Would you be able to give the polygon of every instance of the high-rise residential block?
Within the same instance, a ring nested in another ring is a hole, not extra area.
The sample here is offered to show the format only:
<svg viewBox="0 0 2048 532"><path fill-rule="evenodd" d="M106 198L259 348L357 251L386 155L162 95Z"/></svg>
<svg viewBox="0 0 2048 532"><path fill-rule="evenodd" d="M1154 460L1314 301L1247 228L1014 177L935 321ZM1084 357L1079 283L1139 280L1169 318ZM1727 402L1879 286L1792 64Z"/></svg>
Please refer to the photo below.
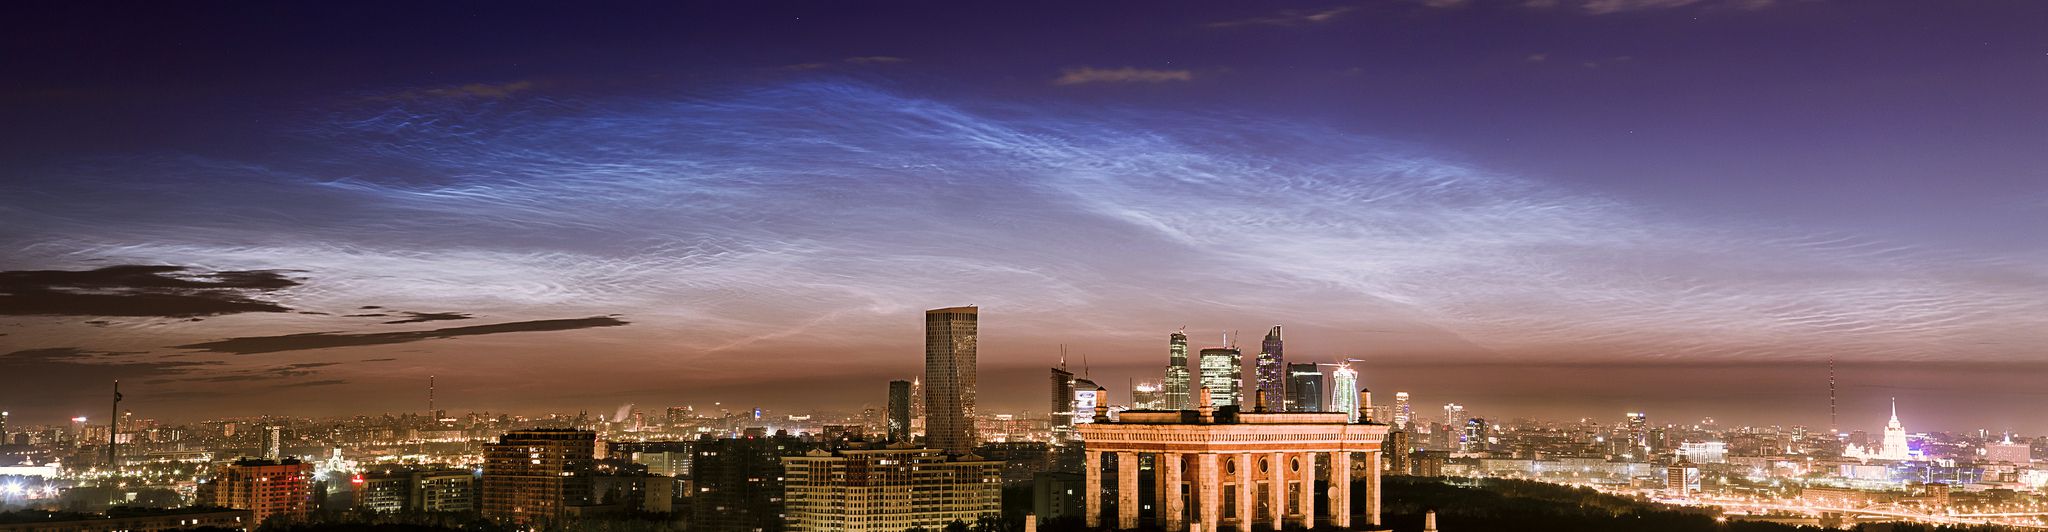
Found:
<svg viewBox="0 0 2048 532"><path fill-rule="evenodd" d="M927 442L932 446L953 454L964 454L972 451L977 441L975 426L977 367L978 307L968 306L934 309L926 312L925 398Z"/></svg>
<svg viewBox="0 0 2048 532"><path fill-rule="evenodd" d="M293 459L276 460L245 458L220 467L216 470L213 478L202 487L197 498L199 504L246 510L251 510L255 523L259 524L274 517L289 520L304 519L312 501L313 464Z"/></svg>
<svg viewBox="0 0 2048 532"><path fill-rule="evenodd" d="M516 431L502 435L497 443L486 444L482 475L481 508L483 517L523 525L557 522L567 515L570 507L590 504L592 475L595 462L595 432L566 429L533 429Z"/></svg>
<svg viewBox="0 0 2048 532"><path fill-rule="evenodd" d="M954 521L972 525L983 517L1000 517L1003 462L987 460L958 460L933 449L897 449L852 449L829 452L820 450L783 458L787 528L792 531L893 532L910 529L941 530Z"/></svg>
<svg viewBox="0 0 2048 532"><path fill-rule="evenodd" d="M802 454L812 446L796 438L784 436L701 440L693 448L692 471L694 492L688 497L694 509L689 524L692 530L734 530L776 532L783 529L785 504L783 457Z"/></svg>

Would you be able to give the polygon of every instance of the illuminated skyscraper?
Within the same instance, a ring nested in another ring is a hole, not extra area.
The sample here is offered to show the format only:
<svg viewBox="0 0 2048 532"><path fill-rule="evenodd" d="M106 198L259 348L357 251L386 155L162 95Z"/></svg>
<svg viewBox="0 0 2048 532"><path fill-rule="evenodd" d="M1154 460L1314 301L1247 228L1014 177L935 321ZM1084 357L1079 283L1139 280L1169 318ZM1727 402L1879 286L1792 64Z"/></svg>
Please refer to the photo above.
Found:
<svg viewBox="0 0 2048 532"><path fill-rule="evenodd" d="M976 398L977 368L978 307L968 306L928 310L926 316L926 361L924 377L927 442L933 447L955 454L964 454L972 451L977 441L974 422Z"/></svg>
<svg viewBox="0 0 2048 532"><path fill-rule="evenodd" d="M1357 420L1359 414L1357 372L1351 369L1347 364L1333 371L1331 375L1331 390L1329 411L1349 414L1349 419Z"/></svg>
<svg viewBox="0 0 2048 532"><path fill-rule="evenodd" d="M1408 392L1396 392L1393 418L1396 426L1403 429L1407 429L1413 414Z"/></svg>
<svg viewBox="0 0 2048 532"><path fill-rule="evenodd" d="M1164 408L1164 399L1158 384L1146 382L1133 385L1131 393L1132 409L1137 410L1159 410Z"/></svg>
<svg viewBox="0 0 2048 532"><path fill-rule="evenodd" d="M1444 408L1444 424L1453 427L1453 431L1458 427L1463 426L1465 419L1465 410L1463 406L1456 403L1447 403Z"/></svg>
<svg viewBox="0 0 2048 532"><path fill-rule="evenodd" d="M1277 411L1286 411L1288 399L1286 392L1287 373L1282 348L1281 327L1275 324L1261 342L1261 350L1255 361L1255 370L1257 382L1256 393L1263 394L1265 401Z"/></svg>
<svg viewBox="0 0 2048 532"><path fill-rule="evenodd" d="M1642 459L1649 456L1649 429L1647 423L1647 414L1640 412L1632 412L1627 414L1627 426L1628 430L1630 453L1635 459Z"/></svg>
<svg viewBox="0 0 2048 532"><path fill-rule="evenodd" d="M1285 409L1291 412L1322 412L1324 407L1323 395L1325 391L1322 375L1317 365L1312 363L1287 364L1288 372L1287 397Z"/></svg>
<svg viewBox="0 0 2048 532"><path fill-rule="evenodd" d="M260 433L262 437L261 443L263 454L263 458L271 460L281 459L283 454L282 449L283 442L282 427L275 425L264 426L264 432Z"/></svg>
<svg viewBox="0 0 2048 532"><path fill-rule="evenodd" d="M1063 442L1071 439L1076 414L1074 410L1075 400L1075 380L1073 374L1065 369L1064 360L1061 367L1051 368L1050 374L1049 409L1051 420L1051 428L1056 442Z"/></svg>
<svg viewBox="0 0 2048 532"><path fill-rule="evenodd" d="M894 380L889 383L888 414L886 431L888 440L894 442L906 442L910 441L911 417L911 382L906 380Z"/></svg>
<svg viewBox="0 0 2048 532"><path fill-rule="evenodd" d="M1188 341L1185 333L1177 331L1171 334L1170 341L1169 366L1167 367L1164 382L1165 410L1187 410L1195 408L1190 393L1190 374L1188 366Z"/></svg>
<svg viewBox="0 0 2048 532"><path fill-rule="evenodd" d="M1892 398L1892 413L1883 436L1882 446L1878 458L1890 460L1907 460L1911 458L1906 436L1897 413L1896 399Z"/></svg>
<svg viewBox="0 0 2048 532"><path fill-rule="evenodd" d="M1200 351L1201 386L1207 388L1213 406L1240 405L1242 400L1243 369L1241 352L1237 348L1227 347L1205 348Z"/></svg>

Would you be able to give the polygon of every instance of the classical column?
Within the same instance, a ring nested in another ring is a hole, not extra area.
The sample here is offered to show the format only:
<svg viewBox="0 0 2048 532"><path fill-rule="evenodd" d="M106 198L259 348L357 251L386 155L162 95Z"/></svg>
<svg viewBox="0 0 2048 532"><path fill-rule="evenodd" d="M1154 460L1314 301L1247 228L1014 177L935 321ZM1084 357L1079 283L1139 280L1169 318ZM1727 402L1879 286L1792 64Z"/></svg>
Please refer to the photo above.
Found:
<svg viewBox="0 0 2048 532"><path fill-rule="evenodd" d="M1314 502L1314 494L1318 453L1312 452L1305 452L1295 455L1303 463L1300 472L1301 496L1298 501L1299 509L1300 528L1309 529L1315 528L1317 517Z"/></svg>
<svg viewBox="0 0 2048 532"><path fill-rule="evenodd" d="M1253 507L1255 461L1252 453L1236 453L1237 471L1236 475L1237 503L1236 514L1238 519L1237 528L1240 532L1251 532L1255 518Z"/></svg>
<svg viewBox="0 0 2048 532"><path fill-rule="evenodd" d="M1086 450L1084 454L1085 462L1084 467L1085 473L1084 488L1084 523L1091 528L1097 528L1101 526L1101 515L1103 511L1101 493L1102 456L1100 451Z"/></svg>
<svg viewBox="0 0 2048 532"><path fill-rule="evenodd" d="M1366 479L1365 524L1370 527L1378 527L1381 523L1381 469L1382 453L1375 451L1366 453L1365 457L1368 474Z"/></svg>
<svg viewBox="0 0 2048 532"><path fill-rule="evenodd" d="M1118 472L1117 478L1118 500L1117 528L1122 529L1134 529L1138 527L1139 515L1139 489L1138 485L1139 473L1139 463L1138 454L1134 452L1116 452Z"/></svg>
<svg viewBox="0 0 2048 532"><path fill-rule="evenodd" d="M1343 528L1351 528L1351 470L1351 457L1348 449L1331 453L1331 494L1330 509L1332 526Z"/></svg>
<svg viewBox="0 0 2048 532"><path fill-rule="evenodd" d="M1268 488L1271 498L1268 502L1269 508L1269 519L1273 530L1283 530L1289 500L1287 495L1289 462L1287 452L1272 452L1270 456L1271 465L1268 483Z"/></svg>
<svg viewBox="0 0 2048 532"><path fill-rule="evenodd" d="M1185 525L1182 491L1184 454L1167 452L1155 455L1155 475L1158 480L1159 488L1155 491L1160 525L1168 532L1179 532Z"/></svg>
<svg viewBox="0 0 2048 532"><path fill-rule="evenodd" d="M1198 471L1194 487L1198 495L1198 518L1203 531L1216 531L1220 523L1220 502L1221 477L1219 473L1218 454L1206 452L1198 454Z"/></svg>

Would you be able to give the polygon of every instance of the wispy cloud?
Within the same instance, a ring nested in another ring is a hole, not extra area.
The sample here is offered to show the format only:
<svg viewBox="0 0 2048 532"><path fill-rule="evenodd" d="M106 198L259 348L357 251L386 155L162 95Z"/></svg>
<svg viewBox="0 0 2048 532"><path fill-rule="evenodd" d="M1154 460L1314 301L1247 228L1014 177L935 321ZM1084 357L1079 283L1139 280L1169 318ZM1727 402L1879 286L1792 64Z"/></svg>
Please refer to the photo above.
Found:
<svg viewBox="0 0 2048 532"><path fill-rule="evenodd" d="M504 99L535 88L535 82L523 80L503 83L474 83L450 86L419 88L401 92L392 97L398 99L466 99L470 98L487 99Z"/></svg>
<svg viewBox="0 0 2048 532"><path fill-rule="evenodd" d="M0 182L0 195L49 199L0 211L0 240L12 269L104 264L191 264L222 271L305 270L308 282L267 294L279 307L401 315L393 309L458 310L505 326L569 316L632 315L633 327L571 327L525 337L462 327L391 333L360 318L274 313L227 315L196 323L77 327L97 342L187 346L192 357L219 356L235 369L265 369L273 359L232 354L348 347L347 359L400 358L377 371L427 371L517 359L508 382L646 378L601 370L628 362L695 384L853 371L912 371L919 309L972 302L986 307L990 344L1026 360L1070 336L1102 342L1108 359L1150 364L1164 329L1251 319L1321 330L1332 350L1359 346L1387 359L1533 357L1588 361L1767 361L1824 356L1873 361L2017 360L2048 340L2048 284L2041 254L1989 254L1882 236L1831 233L1759 220L1701 219L1570 189L1393 141L1311 123L1230 114L930 100L864 84L822 81L629 100L511 100L481 109L390 102L343 110L291 134L299 155L258 164L191 157L141 158ZM11 328L7 342L68 346L29 328ZM379 385L338 365L309 378L351 378L354 387Z"/></svg>
<svg viewBox="0 0 2048 532"><path fill-rule="evenodd" d="M1526 0L1522 5L1529 8L1540 9L1548 9L1563 6L1569 6L1582 13L1593 15L1604 15L1628 12L1661 10L1693 6L1715 9L1757 10L1769 8L1778 4L1775 0Z"/></svg>
<svg viewBox="0 0 2048 532"><path fill-rule="evenodd" d="M838 65L881 65L903 63L910 61L905 58L893 56L878 56L859 56L845 58L835 62L810 62L787 65L782 68L790 70L812 70L821 69Z"/></svg>
<svg viewBox="0 0 2048 532"><path fill-rule="evenodd" d="M1213 22L1205 25L1211 28L1230 28L1250 26L1271 26L1280 27L1314 25L1333 21L1345 14L1356 10L1357 6L1340 6L1317 10L1302 10L1290 9L1267 15Z"/></svg>
<svg viewBox="0 0 2048 532"><path fill-rule="evenodd" d="M1130 67L1108 69L1089 67L1065 69L1061 76L1052 81L1056 85L1074 85L1100 83L1141 83L1186 82L1194 79L1193 73L1188 70L1143 69Z"/></svg>

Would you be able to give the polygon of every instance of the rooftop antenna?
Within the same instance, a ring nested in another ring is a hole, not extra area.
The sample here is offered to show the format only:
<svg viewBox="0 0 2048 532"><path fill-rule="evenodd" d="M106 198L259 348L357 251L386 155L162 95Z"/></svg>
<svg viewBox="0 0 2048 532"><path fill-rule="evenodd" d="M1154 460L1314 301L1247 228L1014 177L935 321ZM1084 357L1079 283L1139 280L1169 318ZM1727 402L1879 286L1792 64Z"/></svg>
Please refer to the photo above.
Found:
<svg viewBox="0 0 2048 532"><path fill-rule="evenodd" d="M1067 350L1066 345L1062 343L1060 346L1060 370L1065 371L1067 370Z"/></svg>
<svg viewBox="0 0 2048 532"><path fill-rule="evenodd" d="M1090 378L1092 377L1089 371L1090 369L1086 353L1085 352L1082 354L1083 358L1084 369L1083 376L1085 378Z"/></svg>
<svg viewBox="0 0 2048 532"><path fill-rule="evenodd" d="M436 377L430 374L429 385L429 415L438 418L438 414L435 414L436 386Z"/></svg>

